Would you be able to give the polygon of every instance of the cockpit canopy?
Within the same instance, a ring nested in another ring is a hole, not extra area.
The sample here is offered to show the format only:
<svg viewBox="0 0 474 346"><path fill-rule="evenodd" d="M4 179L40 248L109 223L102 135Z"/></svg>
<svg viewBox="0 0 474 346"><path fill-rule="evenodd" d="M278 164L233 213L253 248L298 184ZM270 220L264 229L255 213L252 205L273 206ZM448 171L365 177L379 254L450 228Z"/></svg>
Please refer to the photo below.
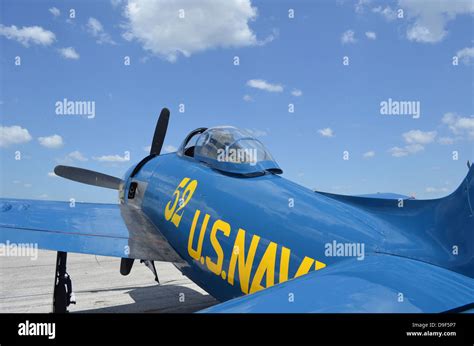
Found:
<svg viewBox="0 0 474 346"><path fill-rule="evenodd" d="M230 126L223 126L221 127L215 127L204 130L197 138L194 147L186 147L192 136L188 136L180 149L181 154L189 156L194 156L195 159L206 163L211 167L227 173L249 175L257 175L264 174L266 171L281 175L282 171L271 155L266 149L260 141L247 132Z"/></svg>

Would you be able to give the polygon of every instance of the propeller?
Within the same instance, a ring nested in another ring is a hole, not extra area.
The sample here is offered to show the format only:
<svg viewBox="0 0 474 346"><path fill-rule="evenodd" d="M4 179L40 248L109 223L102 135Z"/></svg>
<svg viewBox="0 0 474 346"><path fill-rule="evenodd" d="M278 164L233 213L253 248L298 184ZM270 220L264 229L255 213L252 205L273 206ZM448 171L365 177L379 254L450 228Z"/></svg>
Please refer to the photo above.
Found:
<svg viewBox="0 0 474 346"><path fill-rule="evenodd" d="M81 168L68 166L59 165L54 168L55 174L64 178L78 182L100 187L118 190L123 183L122 179L101 173ZM139 162L135 167L131 175L131 177L135 176L144 164L154 157L159 155L163 145L167 130L170 114L169 108L163 108L161 112L156 126L150 151L150 154Z"/></svg>
<svg viewBox="0 0 474 346"><path fill-rule="evenodd" d="M167 108L163 108L160 113L160 115L156 126L152 143L150 150L150 154L144 158L136 165L131 174L130 177L134 177L147 162L160 154L163 145L167 130L169 120L170 112Z"/></svg>
<svg viewBox="0 0 474 346"><path fill-rule="evenodd" d="M163 145L167 130L169 120L170 112L168 108L163 108L161 111L155 130L153 139L150 151L150 155L154 155L155 156L160 154Z"/></svg>
<svg viewBox="0 0 474 346"><path fill-rule="evenodd" d="M68 166L59 165L54 168L55 174L64 178L78 182L95 186L118 190L123 181L119 178L108 175L94 171L89 170L81 168Z"/></svg>
<svg viewBox="0 0 474 346"><path fill-rule="evenodd" d="M122 179L94 171L76 167L59 165L54 168L55 174L64 178L78 182L100 187L119 190L121 185L123 186L124 182ZM150 151L150 154L141 160L135 167L130 176L132 177L136 175L141 168L147 162L160 154L166 134L169 121L170 113L169 109L163 108L161 112L156 126ZM120 271L122 275L128 275L131 271L135 259L127 258L122 258L121 261ZM142 261L145 265L151 269L155 276L155 280L159 283L159 281L153 261Z"/></svg>

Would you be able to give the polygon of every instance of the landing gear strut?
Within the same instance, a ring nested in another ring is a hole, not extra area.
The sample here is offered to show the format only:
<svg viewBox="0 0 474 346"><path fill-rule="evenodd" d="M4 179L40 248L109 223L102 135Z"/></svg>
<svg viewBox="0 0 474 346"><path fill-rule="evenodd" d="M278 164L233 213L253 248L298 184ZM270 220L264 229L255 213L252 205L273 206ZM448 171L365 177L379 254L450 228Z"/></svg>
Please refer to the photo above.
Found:
<svg viewBox="0 0 474 346"><path fill-rule="evenodd" d="M67 307L71 304L76 304L74 293L72 291L72 283L71 279L69 275L66 271L67 259L67 252L58 251L57 254L56 266L55 275L55 281L53 299L53 313L64 313L68 312Z"/></svg>
<svg viewBox="0 0 474 346"><path fill-rule="evenodd" d="M159 285L160 283L157 273L154 263L154 261L148 260L140 260L140 263L144 263L146 267L147 267L151 270L155 277L155 280Z"/></svg>
<svg viewBox="0 0 474 346"><path fill-rule="evenodd" d="M134 261L134 259L130 258L122 258L121 261L120 269L120 273L125 276L130 274ZM160 283L156 269L154 263L154 261L150 260L140 260L140 263L144 263L146 267L148 267L152 272L155 278L155 280L159 285Z"/></svg>

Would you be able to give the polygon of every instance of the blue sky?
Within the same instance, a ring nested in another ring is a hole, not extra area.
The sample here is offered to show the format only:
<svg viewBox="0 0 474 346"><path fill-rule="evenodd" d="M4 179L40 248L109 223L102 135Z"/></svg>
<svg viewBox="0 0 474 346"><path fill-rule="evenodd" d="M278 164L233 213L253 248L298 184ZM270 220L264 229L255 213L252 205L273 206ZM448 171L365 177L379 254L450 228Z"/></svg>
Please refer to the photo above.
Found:
<svg viewBox="0 0 474 346"><path fill-rule="evenodd" d="M456 188L467 172L466 161L473 160L474 127L473 82L473 3L468 1L430 1L410 0L388 1L151 1L7 1L1 1L0 22L0 126L0 196L5 197L102 202L117 202L116 192L75 183L50 175L55 165L63 163L122 177L128 167L146 155L160 109L166 105L172 113L165 145L168 150L178 147L188 131L201 126L231 125L253 131L268 148L284 171L284 176L310 188L344 194L391 192L433 198L444 196ZM90 119L83 115L57 115L55 103L64 99L95 102L95 117ZM381 114L381 102L388 100L418 102L421 116ZM125 151L130 152L130 162L123 159ZM349 151L349 160L343 160L343 151ZM185 105L185 113L178 112L180 103ZM233 65L236 55L240 60L239 66ZM289 113L289 104L294 104L294 113ZM344 56L349 58L349 65L343 65ZM125 57L130 57L130 65L124 65ZM453 160L453 151L458 152L458 160ZM21 153L21 160L14 160L17 152ZM70 18L71 9L75 10L75 18ZM288 18L292 8L295 18Z"/></svg>

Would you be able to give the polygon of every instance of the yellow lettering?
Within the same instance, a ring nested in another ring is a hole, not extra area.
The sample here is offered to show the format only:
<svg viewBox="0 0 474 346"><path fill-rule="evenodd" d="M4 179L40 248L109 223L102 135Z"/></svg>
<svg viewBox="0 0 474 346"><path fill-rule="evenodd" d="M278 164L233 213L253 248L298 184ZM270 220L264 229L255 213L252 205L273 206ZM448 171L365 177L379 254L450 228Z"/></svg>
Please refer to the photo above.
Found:
<svg viewBox="0 0 474 346"><path fill-rule="evenodd" d="M299 267L294 277L296 278L303 275L307 274L313 265L314 261L315 260L311 258L306 256L305 257Z"/></svg>
<svg viewBox="0 0 474 346"><path fill-rule="evenodd" d="M226 222L219 219L214 224L211 231L210 236L210 240L215 252L217 256L217 262L212 262L211 258L207 256L206 259L206 264L210 271L217 275L221 275L221 273L224 256L222 248L217 238L217 231L223 231L224 235L228 237L230 233L231 229L230 225Z"/></svg>
<svg viewBox="0 0 474 346"><path fill-rule="evenodd" d="M281 252L280 262L280 266L279 283L280 283L284 282L288 280L288 275L290 255L290 249L286 248L287 247L282 247Z"/></svg>
<svg viewBox="0 0 474 346"><path fill-rule="evenodd" d="M248 294L249 283L251 271L256 251L260 238L259 236L253 235L249 249L247 259L245 259L245 230L239 229L234 245L234 247L229 266L228 281L232 286L234 283L234 277L236 264L238 259L238 267L239 279L242 293Z"/></svg>
<svg viewBox="0 0 474 346"><path fill-rule="evenodd" d="M326 266L326 264L322 262L316 260L315 263L315 270L319 270L325 268Z"/></svg>
<svg viewBox="0 0 474 346"><path fill-rule="evenodd" d="M270 287L274 285L274 278L275 264L276 258L277 244L273 242L270 242L261 260L253 279L250 291L250 294L266 288ZM264 274L266 277L266 285L264 288L261 284Z"/></svg>
<svg viewBox="0 0 474 346"><path fill-rule="evenodd" d="M197 248L195 251L192 246L196 227L201 211L197 209L194 217L190 231L188 243L188 252L191 257L196 260L200 260L201 256L202 248L203 241L207 226L210 216L209 214L205 214L205 215L201 228L198 241Z"/></svg>

